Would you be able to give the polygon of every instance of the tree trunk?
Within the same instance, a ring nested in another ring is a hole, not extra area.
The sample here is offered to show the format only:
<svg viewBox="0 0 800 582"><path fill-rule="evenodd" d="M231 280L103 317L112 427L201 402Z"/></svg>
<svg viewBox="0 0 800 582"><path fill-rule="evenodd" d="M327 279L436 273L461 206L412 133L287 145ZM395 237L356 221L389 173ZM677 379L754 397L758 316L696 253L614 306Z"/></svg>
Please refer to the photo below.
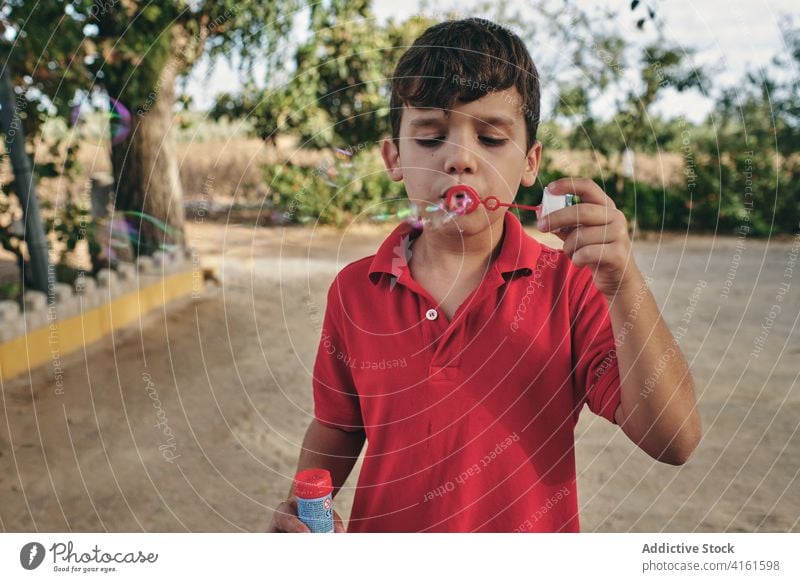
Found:
<svg viewBox="0 0 800 582"><path fill-rule="evenodd" d="M169 234L145 219L133 217L140 232L139 244L134 244L134 255L149 255L163 243L182 243L185 213L175 145L171 130L172 125L176 75L173 67L167 65L162 72L156 86L142 105L131 109L131 127L129 136L121 143L112 147L112 162L116 188L115 209L140 212L149 215L171 227Z"/></svg>

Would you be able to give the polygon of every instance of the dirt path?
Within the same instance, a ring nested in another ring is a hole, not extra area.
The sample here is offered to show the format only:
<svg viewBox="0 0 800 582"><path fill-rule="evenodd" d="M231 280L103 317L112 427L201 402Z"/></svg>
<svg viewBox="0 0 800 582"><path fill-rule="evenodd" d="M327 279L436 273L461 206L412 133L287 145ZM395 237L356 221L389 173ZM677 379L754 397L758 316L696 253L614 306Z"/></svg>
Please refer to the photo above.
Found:
<svg viewBox="0 0 800 582"><path fill-rule="evenodd" d="M183 301L64 360L64 391L59 395L50 365L2 385L0 407L0 528L7 531L262 531L273 505L288 489L300 441L312 410L310 379L327 287L338 270L348 262L374 252L388 228L360 228L343 233L309 229L258 229L191 223L188 238L202 254L204 264L216 266L224 281L223 287L209 287L200 299ZM636 243L637 262L644 273L654 278L653 290L674 333L688 311L692 292L700 288L680 342L693 366L705 429L704 442L689 464L679 469L652 462L613 427L585 410L578 427L578 468L584 531L800 531L800 499L795 495L800 465L800 393L796 363L800 349L796 321L800 308L800 283L795 282L783 300L779 317L768 327L761 354L751 356L784 277L791 242L772 243L748 241L738 262L737 239L674 239ZM336 498L340 514L348 516L353 491L347 488Z"/></svg>

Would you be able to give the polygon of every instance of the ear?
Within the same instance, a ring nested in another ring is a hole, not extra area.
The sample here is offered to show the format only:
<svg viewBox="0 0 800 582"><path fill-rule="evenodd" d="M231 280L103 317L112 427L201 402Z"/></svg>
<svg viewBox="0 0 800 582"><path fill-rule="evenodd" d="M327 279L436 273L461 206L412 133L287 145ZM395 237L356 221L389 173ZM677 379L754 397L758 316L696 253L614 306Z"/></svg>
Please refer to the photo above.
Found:
<svg viewBox="0 0 800 582"><path fill-rule="evenodd" d="M385 166L390 177L394 181L401 181L403 177L402 169L400 165L399 154L399 150L393 139L387 136L382 142L381 149L381 153Z"/></svg>
<svg viewBox="0 0 800 582"><path fill-rule="evenodd" d="M526 156L526 164L520 181L521 185L528 187L532 186L535 182L539 169L541 159L542 145L537 139L534 143Z"/></svg>

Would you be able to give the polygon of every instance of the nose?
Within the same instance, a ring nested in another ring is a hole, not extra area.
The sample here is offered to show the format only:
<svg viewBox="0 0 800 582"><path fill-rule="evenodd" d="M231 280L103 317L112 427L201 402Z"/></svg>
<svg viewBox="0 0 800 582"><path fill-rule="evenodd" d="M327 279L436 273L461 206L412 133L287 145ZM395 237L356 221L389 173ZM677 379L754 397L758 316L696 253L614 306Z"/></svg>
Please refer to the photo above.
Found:
<svg viewBox="0 0 800 582"><path fill-rule="evenodd" d="M477 168L477 160L476 155L472 152L467 143L466 139L451 135L446 144L445 169L446 173L450 175L456 174L474 174Z"/></svg>

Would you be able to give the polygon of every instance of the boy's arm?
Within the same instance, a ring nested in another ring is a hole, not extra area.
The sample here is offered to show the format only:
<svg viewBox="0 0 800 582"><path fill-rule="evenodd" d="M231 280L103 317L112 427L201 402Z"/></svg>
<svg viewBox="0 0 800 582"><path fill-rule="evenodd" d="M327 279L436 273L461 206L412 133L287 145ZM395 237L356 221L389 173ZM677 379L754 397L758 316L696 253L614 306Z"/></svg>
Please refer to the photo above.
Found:
<svg viewBox="0 0 800 582"><path fill-rule="evenodd" d="M325 426L313 419L306 432L299 457L297 471L312 468L326 469L330 471L334 487L333 496L336 495L347 479L363 447L365 440L365 431L350 432ZM297 507L292 485L287 495L287 499L276 508L268 532L307 532L308 528L297 518ZM344 532L341 520L335 512L336 532Z"/></svg>
<svg viewBox="0 0 800 582"><path fill-rule="evenodd" d="M684 463L698 444L701 436L700 418L696 408L693 381L686 362L674 338L662 318L659 310L641 274L633 261L625 217L597 184L590 180L564 178L547 185L548 190L554 194L577 193L584 203L553 212L537 225L541 231L554 231L564 242L564 253L577 265L591 268L595 285L606 297L616 342L616 349L621 386L621 403L615 414L615 420L630 439L651 456L661 461L675 465ZM564 227L573 229L566 234L558 233Z"/></svg>
<svg viewBox="0 0 800 582"><path fill-rule="evenodd" d="M688 365L676 341L668 328L646 283L634 265L635 273L628 287L619 289L613 298L607 296L612 327L617 338L616 351L621 384L621 403L615 412L615 420L629 438L653 458L670 464L679 465L686 462L700 440L701 428L695 400L694 385Z"/></svg>

